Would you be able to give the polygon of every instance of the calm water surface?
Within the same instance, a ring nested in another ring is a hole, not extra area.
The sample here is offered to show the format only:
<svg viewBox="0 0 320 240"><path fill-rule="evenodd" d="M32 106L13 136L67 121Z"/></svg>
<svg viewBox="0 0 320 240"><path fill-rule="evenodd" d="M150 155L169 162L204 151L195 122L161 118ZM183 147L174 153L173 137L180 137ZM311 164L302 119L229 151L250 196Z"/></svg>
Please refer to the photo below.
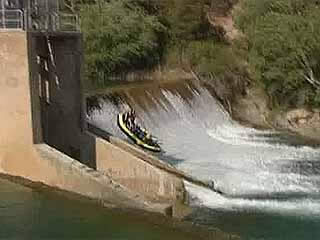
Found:
<svg viewBox="0 0 320 240"><path fill-rule="evenodd" d="M10 182L6 180L0 179L0 239L96 239L119 240L139 240L143 239L150 240L160 240L164 239L173 240L195 239L190 234L180 231L176 228L152 224L140 217L133 216L126 213L107 209L85 201L70 200L57 194L41 191L41 192Z"/></svg>

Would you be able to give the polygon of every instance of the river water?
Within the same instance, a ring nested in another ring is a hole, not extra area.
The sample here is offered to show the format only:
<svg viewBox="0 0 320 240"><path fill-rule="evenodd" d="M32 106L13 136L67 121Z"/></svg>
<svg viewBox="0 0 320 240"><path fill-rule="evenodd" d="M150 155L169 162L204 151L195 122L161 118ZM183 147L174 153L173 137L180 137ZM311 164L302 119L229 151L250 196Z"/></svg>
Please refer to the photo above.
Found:
<svg viewBox="0 0 320 240"><path fill-rule="evenodd" d="M132 213L119 209L112 210L101 207L101 206L86 199L81 199L77 197L67 197L60 193L44 190L37 190L22 186L0 178L0 239L6 240L15 239L28 239L32 240L41 239L64 239L68 240L89 239L124 240L160 240L164 239L173 240L191 240L200 235L200 239L206 239L206 233L189 231L184 231L184 226L178 227L168 223L166 219L156 216L157 220L152 220L148 214Z"/></svg>
<svg viewBox="0 0 320 240"><path fill-rule="evenodd" d="M245 127L233 121L223 110L217 102L208 88L197 83L184 82L133 88L126 88L97 98L95 102L99 103L100 109L93 109L88 118L91 123L121 138L126 139L116 125L116 118L117 114L133 107L145 127L151 131L160 141L165 152L157 156L162 159L200 179L207 180L214 180L216 187L225 194L220 195L209 190L187 183L185 184L190 195L190 203L196 211L187 219L209 227L215 226L224 231L240 235L244 239L320 239L320 150L304 145L291 136L274 131L263 131Z"/></svg>

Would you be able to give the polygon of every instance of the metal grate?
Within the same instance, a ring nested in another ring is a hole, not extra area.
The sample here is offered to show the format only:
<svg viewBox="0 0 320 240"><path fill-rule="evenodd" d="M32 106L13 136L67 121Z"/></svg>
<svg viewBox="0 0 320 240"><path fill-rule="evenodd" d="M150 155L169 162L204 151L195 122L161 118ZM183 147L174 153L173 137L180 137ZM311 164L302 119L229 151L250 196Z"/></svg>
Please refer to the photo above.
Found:
<svg viewBox="0 0 320 240"><path fill-rule="evenodd" d="M11 30L19 29L23 29L24 27L24 15L22 10L9 10L1 9L0 12L0 29L4 29L8 30L13 29Z"/></svg>
<svg viewBox="0 0 320 240"><path fill-rule="evenodd" d="M51 32L79 32L80 30L79 17L75 14L67 14L62 12L59 6L59 0L0 0L0 29L10 30L19 29L28 31Z"/></svg>
<svg viewBox="0 0 320 240"><path fill-rule="evenodd" d="M35 17L31 14L29 18L30 19L29 23L28 30L41 31L63 32L76 32L80 31L80 27L79 20L78 16L74 14L66 14L58 12L49 12L44 14L40 14Z"/></svg>
<svg viewBox="0 0 320 240"><path fill-rule="evenodd" d="M74 14L54 13L55 14L51 14L51 20L53 24L53 31L72 31L72 32L76 31L80 31L80 25L78 16Z"/></svg>

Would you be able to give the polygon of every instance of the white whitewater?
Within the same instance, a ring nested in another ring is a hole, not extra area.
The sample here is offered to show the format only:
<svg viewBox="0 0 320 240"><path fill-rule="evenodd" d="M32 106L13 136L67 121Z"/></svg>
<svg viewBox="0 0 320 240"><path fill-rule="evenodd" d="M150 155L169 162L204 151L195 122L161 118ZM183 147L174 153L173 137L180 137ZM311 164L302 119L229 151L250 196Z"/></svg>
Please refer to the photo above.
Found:
<svg viewBox="0 0 320 240"><path fill-rule="evenodd" d="M167 160L179 168L203 180L214 180L218 189L227 194L227 196L221 196L209 190L203 189L186 183L187 188L194 200L192 204L210 207L214 209L241 210L253 210L289 214L320 215L320 150L305 146L296 147L289 144L276 131L263 131L244 127L232 121L228 115L222 109L207 89L199 87L190 89L193 95L192 99L187 100L176 91L162 89L160 95L156 98L146 89L145 100L154 103L148 107L142 107L136 102L134 93L127 94L126 98L135 109L146 128L150 129L160 140L165 153L161 158ZM120 137L125 138L116 125L116 115L130 107L124 99L120 104L116 105L107 100L101 100L102 109L91 114L89 121L99 127Z"/></svg>

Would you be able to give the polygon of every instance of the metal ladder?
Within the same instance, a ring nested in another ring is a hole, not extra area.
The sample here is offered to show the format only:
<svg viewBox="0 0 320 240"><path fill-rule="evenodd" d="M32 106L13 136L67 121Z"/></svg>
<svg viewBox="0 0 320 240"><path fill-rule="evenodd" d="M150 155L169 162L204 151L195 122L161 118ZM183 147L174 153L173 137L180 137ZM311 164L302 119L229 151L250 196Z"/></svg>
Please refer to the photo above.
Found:
<svg viewBox="0 0 320 240"><path fill-rule="evenodd" d="M54 69L55 84L57 85L58 89L60 89L60 80L57 74L56 65L53 49L51 41L49 37L50 36L46 36L46 40L49 53L50 61Z"/></svg>

